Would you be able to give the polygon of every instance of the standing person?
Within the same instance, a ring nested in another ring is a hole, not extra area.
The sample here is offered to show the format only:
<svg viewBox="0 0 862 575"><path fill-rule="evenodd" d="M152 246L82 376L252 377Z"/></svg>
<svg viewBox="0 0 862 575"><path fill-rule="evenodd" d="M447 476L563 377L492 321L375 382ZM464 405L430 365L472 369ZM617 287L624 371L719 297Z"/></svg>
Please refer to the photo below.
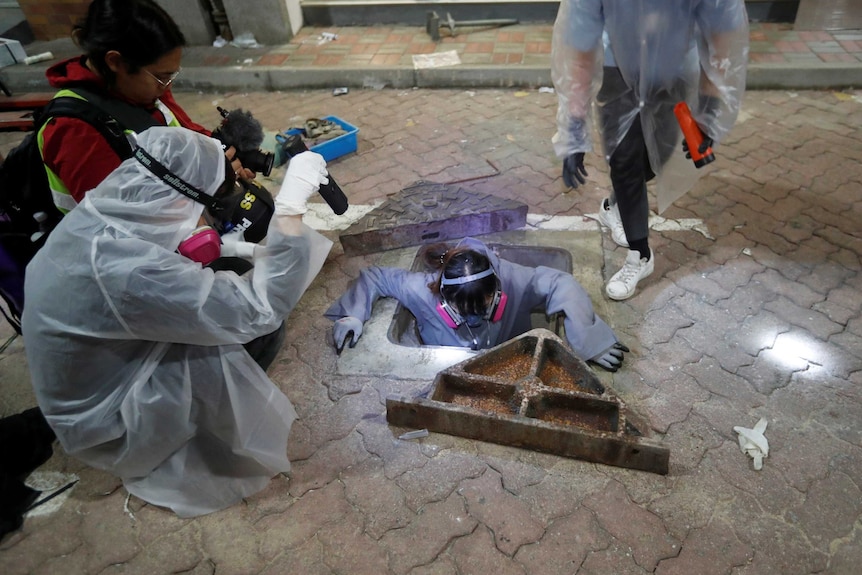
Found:
<svg viewBox="0 0 862 575"><path fill-rule="evenodd" d="M585 182L584 154L592 150L590 108L596 103L595 117L603 140L605 160L609 163L613 194L601 202L598 219L611 230L613 241L629 249L624 266L607 282L606 293L612 300L625 300L634 294L639 281L654 272L654 254L648 242L649 201L645 184L659 174L676 147L681 135L672 109L678 102L687 101L705 138L701 151L722 140L736 120L744 90L748 49L748 19L743 0L562 0L554 27L552 55L552 75L559 102L553 143L556 155L563 158L563 181L574 189Z"/></svg>
<svg viewBox="0 0 862 575"><path fill-rule="evenodd" d="M171 85L181 71L182 48L187 42L174 20L153 0L92 0L85 18L73 28L72 37L84 54L56 63L46 71L48 83L58 90L54 97L71 96L90 100L110 113L117 110L140 125L182 126L207 135L211 132L192 121L172 96ZM65 214L81 201L85 193L99 184L123 160L96 128L78 118L58 117L50 119L40 132L39 143L56 207ZM230 147L226 152L237 175L250 180L255 174L244 168L239 160L234 158L235 150Z"/></svg>
<svg viewBox="0 0 862 575"><path fill-rule="evenodd" d="M138 136L139 148L63 218L27 268L23 333L33 386L40 407L66 452L88 464L119 476L130 493L185 517L216 511L262 489L275 474L288 471L287 439L295 413L290 402L242 345L272 332L284 321L324 261L309 255L332 244L300 221L308 197L327 181L324 159L311 151L292 158L268 228L266 245L255 247L252 269L244 274L207 268L195 255L207 255L206 241L217 240L200 227L204 221L215 227L233 204L233 175L217 140L182 128L153 127Z"/></svg>
<svg viewBox="0 0 862 575"><path fill-rule="evenodd" d="M413 314L423 344L485 349L498 345L531 329L531 311L541 305L549 316L563 311L566 337L576 355L609 371L618 370L628 349L618 341L610 327L595 314L589 296L572 275L545 266L527 267L500 258L478 239L464 238L455 248L447 249L445 245L433 246L426 251L427 262L435 271L422 273L395 268L372 267L364 269L348 289L323 315L334 321L333 336L336 349L340 354L346 342L352 348L361 335L364 322L370 317L374 302L381 297L393 297Z"/></svg>

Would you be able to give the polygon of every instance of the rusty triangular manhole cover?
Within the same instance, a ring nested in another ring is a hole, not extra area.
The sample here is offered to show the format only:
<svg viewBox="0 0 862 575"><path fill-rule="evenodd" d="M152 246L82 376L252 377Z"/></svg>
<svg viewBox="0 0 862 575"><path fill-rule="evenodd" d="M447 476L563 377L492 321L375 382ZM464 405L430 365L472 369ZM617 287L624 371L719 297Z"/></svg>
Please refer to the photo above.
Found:
<svg viewBox="0 0 862 575"><path fill-rule="evenodd" d="M529 449L600 463L664 474L668 472L669 450L644 437L622 400L603 386L585 362L575 356L562 339L549 330L535 329L439 372L428 398L408 398L392 396L387 398L387 421L392 424Z"/></svg>
<svg viewBox="0 0 862 575"><path fill-rule="evenodd" d="M473 192L453 185L424 182L419 182L398 192L344 231L339 237L346 255L360 255L415 245L427 244L445 240L519 229L526 225L527 205L513 200L504 199L490 194Z"/></svg>

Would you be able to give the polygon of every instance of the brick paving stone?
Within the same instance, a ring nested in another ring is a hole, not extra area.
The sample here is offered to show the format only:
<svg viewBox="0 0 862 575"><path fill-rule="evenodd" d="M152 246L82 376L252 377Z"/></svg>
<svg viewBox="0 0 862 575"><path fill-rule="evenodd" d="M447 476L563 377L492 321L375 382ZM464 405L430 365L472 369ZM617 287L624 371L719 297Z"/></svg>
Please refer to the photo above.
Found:
<svg viewBox="0 0 862 575"><path fill-rule="evenodd" d="M320 489L310 492L307 496L297 500L284 512L263 517L253 525L244 528L252 528L257 541L256 552L264 561L269 562L282 553L300 546L310 539L314 538L316 533L325 526L336 524L354 513L345 496L344 487L336 481ZM207 536L215 542L217 533L212 533ZM225 526L220 524L212 527L224 530ZM230 549L218 551L225 554L230 553ZM224 560L235 561L232 555Z"/></svg>
<svg viewBox="0 0 862 575"><path fill-rule="evenodd" d="M155 573L187 573L203 562L204 554L197 544L196 528L190 527L179 532L158 539L148 546L146 553L140 553L128 561L119 566L124 574L133 575L151 575Z"/></svg>
<svg viewBox="0 0 862 575"><path fill-rule="evenodd" d="M666 306L666 307L650 311L644 318L644 327L640 339L640 343L646 347L650 347L657 343L665 343L671 340L679 329L692 326L694 322L675 306Z"/></svg>
<svg viewBox="0 0 862 575"><path fill-rule="evenodd" d="M342 469L359 462L368 457L368 453L364 450L361 439L356 433L352 433L341 441L332 441L321 447L308 459L296 462L292 466L290 473L290 494L298 498L308 491L318 489L334 480Z"/></svg>
<svg viewBox="0 0 862 575"><path fill-rule="evenodd" d="M29 518L22 529L4 537L0 550L0 562L6 575L22 575L37 572L38 569L48 569L56 565L50 560L50 556L68 557L85 548L85 539L80 531L85 517L72 505L68 505L49 518ZM45 555L45 550L51 550L51 555ZM83 568L79 572L86 572Z"/></svg>
<svg viewBox="0 0 862 575"><path fill-rule="evenodd" d="M361 435L364 449L376 457L382 460L386 477L391 480L401 476L407 471L424 466L427 462L427 458L422 453L420 443L394 440L393 431L385 424L385 419L381 417L381 421L367 420L359 428ZM410 393L403 389L399 391Z"/></svg>
<svg viewBox="0 0 862 575"><path fill-rule="evenodd" d="M463 481L457 492L464 497L470 514L487 527L493 538L495 548L511 558L521 546L538 541L544 535L544 528L531 516L529 507L523 502L503 489L500 475L488 470L480 477Z"/></svg>
<svg viewBox="0 0 862 575"><path fill-rule="evenodd" d="M607 531L618 541L629 546L635 562L648 572L653 572L661 560L678 555L678 542L668 534L660 518L653 513L640 507L629 500L624 488L618 482L612 482L608 489L585 500L584 505L601 515L599 521L603 529Z"/></svg>
<svg viewBox="0 0 862 575"><path fill-rule="evenodd" d="M816 480L809 489L807 500L793 511L798 519L800 527L804 529L811 541L823 551L827 552L833 541L840 539L852 530L854 524L858 521L862 506L859 502L862 501L862 492L852 478L843 473L830 473L826 478ZM843 502L846 494L850 503L837 505L834 497L839 493ZM835 510L826 517L820 510L824 508Z"/></svg>
<svg viewBox="0 0 862 575"><path fill-rule="evenodd" d="M725 573L728 566L742 566L754 555L754 549L739 540L733 533L732 526L723 521L716 519L702 529L695 529L683 542L679 557L665 560L660 563L655 571L656 575L688 575L695 573L702 575L708 575Z"/></svg>
<svg viewBox="0 0 862 575"><path fill-rule="evenodd" d="M526 487L518 494L520 499L526 503L530 509L531 516L537 519L547 528L558 519L570 516L577 511L583 498L589 494L604 487L608 481L607 477L594 471L594 464L572 460L567 460L557 465L572 468L567 472L561 471L547 475L541 482ZM573 483L567 479L571 477L577 477L578 481Z"/></svg>
<svg viewBox="0 0 862 575"><path fill-rule="evenodd" d="M451 453L443 453L431 459L423 466L406 472L395 481L405 492L407 506L418 512L423 506L448 498L462 481L480 476L486 469L485 465L468 456Z"/></svg>
<svg viewBox="0 0 862 575"><path fill-rule="evenodd" d="M803 329L806 332L811 334L815 339L826 340L831 336L842 332L844 327L832 321L825 315L812 310L810 306L808 307L799 306L784 297L766 304L763 308L774 312L779 309L784 317L792 324Z"/></svg>
<svg viewBox="0 0 862 575"><path fill-rule="evenodd" d="M524 546L516 553L515 560L524 565L529 565L530 575L547 575L576 572L578 567L591 551L607 547L609 540L608 534L598 525L594 515L589 509L582 507L571 515L558 519L549 525L543 538L535 544Z"/></svg>
<svg viewBox="0 0 862 575"><path fill-rule="evenodd" d="M407 573L417 566L427 564L446 548L451 540L471 533L477 527L477 520L468 514L463 499L453 492L447 499L427 504L409 525L401 529L391 530L381 538L380 542L390 555L390 571L399 575Z"/></svg>
<svg viewBox="0 0 862 575"><path fill-rule="evenodd" d="M388 568L388 557L384 550L377 546L375 541L364 532L363 517L356 513L351 513L339 521L330 523L318 531L317 538L326 551L323 561L335 573L385 573Z"/></svg>
<svg viewBox="0 0 862 575"><path fill-rule="evenodd" d="M364 518L364 532L377 541L389 530L402 528L409 524L414 514L406 505L404 491L397 485L387 480L379 463L375 464L368 460L345 471L341 479L345 486L346 497L352 506L361 512Z"/></svg>
<svg viewBox="0 0 862 575"><path fill-rule="evenodd" d="M531 572L530 566L521 565L512 561L507 554L498 549L494 545L494 533L488 528L480 525L474 532L453 542L452 549L458 571L462 573L494 573L500 575L525 575Z"/></svg>
<svg viewBox="0 0 862 575"><path fill-rule="evenodd" d="M309 539L302 545L282 554L260 571L261 575L278 575L288 573L300 573L310 575L334 575L334 572L325 564L326 551L316 539Z"/></svg>
<svg viewBox="0 0 862 575"><path fill-rule="evenodd" d="M671 431L676 447L675 452L676 460L671 463L680 471L668 492L654 496L647 508L661 517L668 535L679 541L684 540L692 529L705 527L714 516L717 508L734 499L736 491L718 474L706 474L697 472L694 467L700 462L713 460L712 449L717 445L723 444L725 439L717 436L714 431L704 434L698 431L699 422L695 423L698 418L694 416L686 423L675 426Z"/></svg>
<svg viewBox="0 0 862 575"><path fill-rule="evenodd" d="M709 391L703 388L693 378L676 376L662 382L663 394L655 395L639 403L639 407L649 418L651 429L665 435L671 426L684 420L688 417L693 405L709 398Z"/></svg>
<svg viewBox="0 0 862 575"><path fill-rule="evenodd" d="M734 518L738 536L756 550L754 561L761 555L765 559L764 563L776 567L780 573L800 572L805 573L816 573L823 572L827 564L827 555L811 545L805 533L790 520L786 521L762 512L752 496L744 495L742 498L747 505L738 507L738 513Z"/></svg>
<svg viewBox="0 0 862 575"><path fill-rule="evenodd" d="M750 409L762 405L764 401L763 396L755 392L754 388L744 379L723 369L719 363L713 358L705 357L700 361L686 366L682 369L686 374L694 378L702 389L712 394L735 402Z"/></svg>
<svg viewBox="0 0 862 575"><path fill-rule="evenodd" d="M761 352L750 365L742 366L734 372L746 379L762 394L769 395L776 389L785 387L790 383L793 372L808 369L808 363L806 359L790 354L783 354L780 350L785 346L783 342L788 341L790 346L795 345L798 334L781 334L776 340L775 348Z"/></svg>

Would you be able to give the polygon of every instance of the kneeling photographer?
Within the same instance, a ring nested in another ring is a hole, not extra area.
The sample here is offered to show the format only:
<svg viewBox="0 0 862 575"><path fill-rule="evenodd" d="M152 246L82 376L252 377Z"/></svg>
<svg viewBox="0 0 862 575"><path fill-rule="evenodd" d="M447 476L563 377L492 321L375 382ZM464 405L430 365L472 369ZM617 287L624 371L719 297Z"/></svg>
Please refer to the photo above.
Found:
<svg viewBox="0 0 862 575"><path fill-rule="evenodd" d="M265 231L251 209L262 202L233 191L233 175L218 141L182 128L154 127L138 136L139 148L61 221L30 265L25 288L28 303L22 316L25 347L38 404L66 453L121 478L128 492L154 505L167 506L185 518L225 508L264 488L275 474L289 471L287 440L296 411L243 346L278 329L321 267L332 243L302 223L307 200L327 178L324 158L311 152L296 156L289 166ZM217 231L231 227L243 236L236 244L251 246L252 268L245 274L210 269L201 262L222 254ZM247 244L245 240L264 232L265 244Z"/></svg>

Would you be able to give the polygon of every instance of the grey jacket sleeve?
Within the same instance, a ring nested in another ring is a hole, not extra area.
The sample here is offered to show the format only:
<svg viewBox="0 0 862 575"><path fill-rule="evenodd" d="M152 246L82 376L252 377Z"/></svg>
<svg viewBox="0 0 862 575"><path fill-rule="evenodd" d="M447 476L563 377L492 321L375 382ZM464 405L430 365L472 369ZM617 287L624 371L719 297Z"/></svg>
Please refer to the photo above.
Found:
<svg viewBox="0 0 862 575"><path fill-rule="evenodd" d="M425 275L397 268L387 268L374 266L360 270L360 275L353 281L345 292L324 312L324 316L334 321L347 316L355 317L364 322L370 318L374 302L381 297L393 297L406 306L411 307L411 301L419 298L419 290L428 288L423 286Z"/></svg>
<svg viewBox="0 0 862 575"><path fill-rule="evenodd" d="M586 361L604 352L618 341L613 331L595 312L588 294L572 275L547 267L541 266L536 268L530 283L530 287L538 297L544 298L546 310L549 315L559 312L566 314L564 322L567 340L575 353Z"/></svg>

